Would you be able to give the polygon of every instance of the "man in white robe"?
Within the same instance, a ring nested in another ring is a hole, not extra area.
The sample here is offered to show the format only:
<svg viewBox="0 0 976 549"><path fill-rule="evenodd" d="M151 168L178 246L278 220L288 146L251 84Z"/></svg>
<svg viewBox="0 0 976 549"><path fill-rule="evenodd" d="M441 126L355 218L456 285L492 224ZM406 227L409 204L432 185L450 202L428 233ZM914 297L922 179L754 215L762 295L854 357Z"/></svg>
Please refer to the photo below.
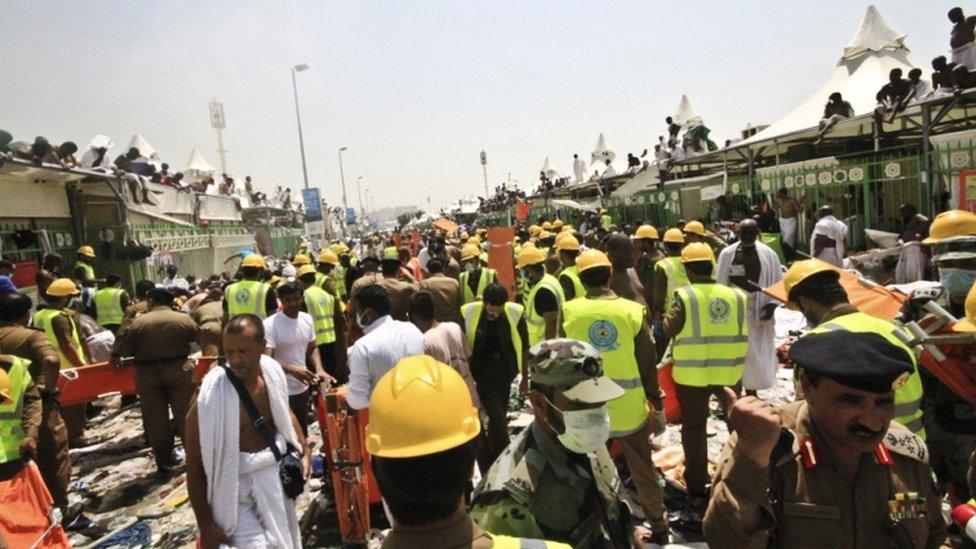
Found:
<svg viewBox="0 0 976 549"><path fill-rule="evenodd" d="M723 249L719 254L716 279L721 284L739 287L747 293L749 298L747 308L749 331L749 347L742 381L742 385L747 394L754 395L757 390L771 388L775 383L775 375L778 363L775 347L775 324L772 317L779 303L759 290L780 281L783 275L778 256L770 247L758 240L759 228L755 220L747 219L738 224L740 241Z"/></svg>
<svg viewBox="0 0 976 549"><path fill-rule="evenodd" d="M848 227L834 216L832 207L824 204L817 213L819 218L814 228L811 238L811 256L836 266L843 268L843 261L845 254L845 242L848 231Z"/></svg>
<svg viewBox="0 0 976 549"><path fill-rule="evenodd" d="M204 548L300 548L301 543L295 500L286 497L279 475L279 465L265 440L252 423L229 377L222 367L216 365L203 379L198 395L187 416L186 435L187 487ZM303 474L308 478L311 454L295 418L288 407L288 390L284 371L274 359L262 353L266 346L262 321L253 315L238 315L226 325L223 335L223 346L229 368L241 381L271 432L281 454L289 446L302 452Z"/></svg>
<svg viewBox="0 0 976 549"><path fill-rule="evenodd" d="M586 177L586 163L583 159L579 158L578 154L574 154L573 157L574 158L573 165L574 174L576 183L580 184L584 182Z"/></svg>

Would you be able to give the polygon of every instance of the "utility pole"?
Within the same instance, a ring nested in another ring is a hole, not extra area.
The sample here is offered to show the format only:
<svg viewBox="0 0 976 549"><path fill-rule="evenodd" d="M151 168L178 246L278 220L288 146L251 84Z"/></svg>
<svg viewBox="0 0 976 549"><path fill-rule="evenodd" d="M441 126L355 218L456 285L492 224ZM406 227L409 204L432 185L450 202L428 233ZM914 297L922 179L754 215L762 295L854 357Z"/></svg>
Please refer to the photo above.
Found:
<svg viewBox="0 0 976 549"><path fill-rule="evenodd" d="M486 151L483 149L480 154L481 164L483 168L483 172L485 189L485 199L489 198L489 189L486 166L487 162Z"/></svg>
<svg viewBox="0 0 976 549"><path fill-rule="evenodd" d="M307 64L303 63L294 66L291 72L292 74L294 96L296 111L296 115L300 145L304 184L305 189L309 188L307 173L306 159L305 155L298 99L297 88L296 73L304 71L309 68Z"/></svg>
<svg viewBox="0 0 976 549"><path fill-rule="evenodd" d="M222 174L227 172L225 153L227 152L224 148L222 137L222 132L225 128L225 120L222 103L218 102L214 97L209 105L210 109L211 125L217 132L218 148L217 152L219 153Z"/></svg>

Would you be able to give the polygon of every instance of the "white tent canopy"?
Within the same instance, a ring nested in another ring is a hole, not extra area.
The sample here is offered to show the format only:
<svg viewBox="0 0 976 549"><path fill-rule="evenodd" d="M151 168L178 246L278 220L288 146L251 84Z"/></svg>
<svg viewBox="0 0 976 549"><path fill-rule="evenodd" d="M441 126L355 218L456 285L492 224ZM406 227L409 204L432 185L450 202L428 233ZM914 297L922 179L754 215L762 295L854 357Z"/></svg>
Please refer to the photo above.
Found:
<svg viewBox="0 0 976 549"><path fill-rule="evenodd" d="M607 146L603 133L599 133L598 141L591 155L591 165L597 162L604 162L608 160L612 162L615 158L615 151Z"/></svg>
<svg viewBox="0 0 976 549"><path fill-rule="evenodd" d="M683 126L690 124L702 124L702 117L692 106L686 95L683 94L673 120L677 124Z"/></svg>
<svg viewBox="0 0 976 549"><path fill-rule="evenodd" d="M185 173L190 172L198 174L211 174L214 172L214 168L208 163L196 149L193 149L187 164L183 171Z"/></svg>
<svg viewBox="0 0 976 549"><path fill-rule="evenodd" d="M824 85L806 101L791 112L765 129L741 143L746 145L789 134L816 126L822 117L824 106L831 92L840 92L844 100L849 101L856 115L869 114L876 105L876 93L888 80L890 70L900 67L905 75L913 68L921 67L911 56L905 44L905 35L889 27L874 6L869 6L860 27L844 51L833 73Z"/></svg>
<svg viewBox="0 0 976 549"><path fill-rule="evenodd" d="M127 149L135 148L139 150L141 156L150 159L157 159L158 157L156 151L145 139L141 134L135 134L132 138Z"/></svg>
<svg viewBox="0 0 976 549"><path fill-rule="evenodd" d="M545 160L544 164L540 171L541 171L548 177L552 179L557 179L562 177L561 173L553 167L548 156L547 156Z"/></svg>

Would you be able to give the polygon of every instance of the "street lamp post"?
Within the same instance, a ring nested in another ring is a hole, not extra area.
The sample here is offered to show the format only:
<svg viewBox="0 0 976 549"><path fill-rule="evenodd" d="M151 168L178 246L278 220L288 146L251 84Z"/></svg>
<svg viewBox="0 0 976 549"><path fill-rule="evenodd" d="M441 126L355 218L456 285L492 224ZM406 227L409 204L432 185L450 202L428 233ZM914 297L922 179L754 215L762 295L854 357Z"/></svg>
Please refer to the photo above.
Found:
<svg viewBox="0 0 976 549"><path fill-rule="evenodd" d="M365 216L365 213L363 207L362 193L361 191L360 182L363 177L358 175L356 183L357 185L357 191L360 213L361 216Z"/></svg>
<svg viewBox="0 0 976 549"><path fill-rule="evenodd" d="M342 159L342 152L346 151L348 147L341 147L338 152L340 171L341 184L342 190L343 212L344 220L348 208L346 191L344 179L344 175Z"/></svg>
<svg viewBox="0 0 976 549"><path fill-rule="evenodd" d="M296 115L300 145L304 185L305 190L309 188L307 173L306 159L305 155L302 130L297 89L296 73L304 71L309 68L307 64L303 63L294 66L291 71L292 75L294 96L296 111Z"/></svg>
<svg viewBox="0 0 976 549"><path fill-rule="evenodd" d="M364 217L368 218L369 216L369 206L370 194L370 190L368 187L365 192L366 198L366 208L364 213Z"/></svg>

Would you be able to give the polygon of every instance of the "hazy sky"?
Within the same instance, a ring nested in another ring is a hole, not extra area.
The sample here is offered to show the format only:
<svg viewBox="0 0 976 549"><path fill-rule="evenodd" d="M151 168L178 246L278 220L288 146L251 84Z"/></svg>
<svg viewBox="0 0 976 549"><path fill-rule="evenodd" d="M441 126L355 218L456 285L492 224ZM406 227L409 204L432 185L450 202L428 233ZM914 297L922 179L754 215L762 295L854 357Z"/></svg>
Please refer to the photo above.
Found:
<svg viewBox="0 0 976 549"><path fill-rule="evenodd" d="M53 141L74 140L84 149L95 133L111 135L118 155L134 133L142 133L168 163L181 169L195 147L219 170L215 131L210 129L207 104L213 96L223 102L228 126L224 136L229 171L236 176L251 174L259 188L302 185L290 67L307 62L311 69L298 75L310 185L319 187L333 205L341 201L337 148L348 146L343 158L349 206L358 206L355 181L360 175L378 207L412 204L437 206L484 191L478 151L487 148L489 181L493 186L510 176L533 187L546 156L562 171L571 173L571 154L589 155L601 131L620 157L653 145L684 92L712 130L716 143L735 136L747 124L771 123L810 96L827 79L869 4L847 0L712 2L323 2L110 2L63 3L11 0L3 3L0 25L0 126L24 141L43 134ZM948 11L956 1L885 0L875 4L890 26L908 35L907 45L922 64L948 51Z"/></svg>

